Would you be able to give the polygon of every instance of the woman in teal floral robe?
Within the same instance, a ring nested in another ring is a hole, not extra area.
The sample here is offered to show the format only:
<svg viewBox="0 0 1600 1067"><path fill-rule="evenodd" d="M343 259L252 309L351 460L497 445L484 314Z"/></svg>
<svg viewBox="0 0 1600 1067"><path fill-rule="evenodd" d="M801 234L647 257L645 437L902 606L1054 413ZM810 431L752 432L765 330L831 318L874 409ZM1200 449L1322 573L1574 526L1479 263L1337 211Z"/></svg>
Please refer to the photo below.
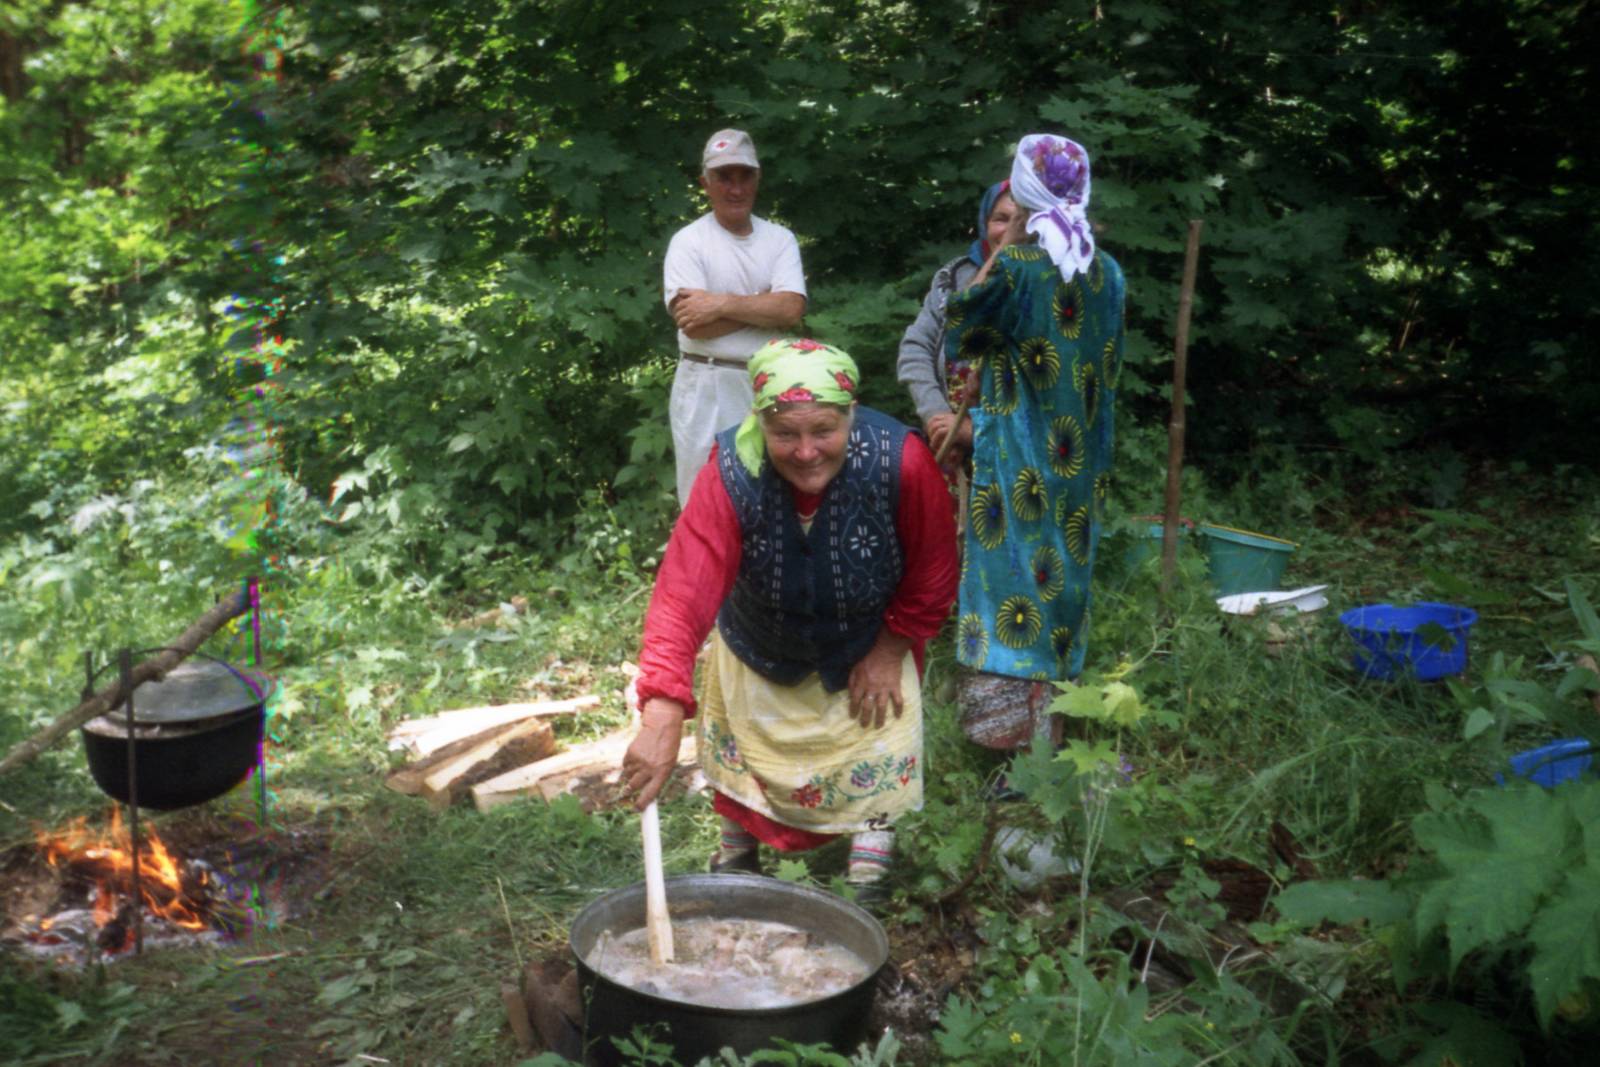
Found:
<svg viewBox="0 0 1600 1067"><path fill-rule="evenodd" d="M1088 165L1080 147L1063 138L1026 137L1013 170L1013 195L1030 214L1027 226L1039 243L1013 245L996 254L986 281L950 298L947 356L980 363L979 394L973 405L972 487L960 582L958 660L976 672L1040 681L1074 678L1083 668L1091 576L1112 458L1115 391L1123 352L1124 277L1116 261L1095 246L1082 210L1088 199Z"/></svg>

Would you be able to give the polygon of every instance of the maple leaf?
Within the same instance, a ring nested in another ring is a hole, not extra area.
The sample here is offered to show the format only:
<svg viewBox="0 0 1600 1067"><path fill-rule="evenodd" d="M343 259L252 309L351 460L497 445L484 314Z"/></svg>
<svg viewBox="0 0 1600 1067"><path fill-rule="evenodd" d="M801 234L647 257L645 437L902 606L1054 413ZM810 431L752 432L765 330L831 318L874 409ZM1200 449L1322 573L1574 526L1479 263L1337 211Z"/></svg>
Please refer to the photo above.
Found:
<svg viewBox="0 0 1600 1067"><path fill-rule="evenodd" d="M1475 796L1469 811L1448 814L1430 813L1418 817L1413 824L1418 843L1434 853L1448 874L1429 887L1418 902L1417 927L1423 932L1443 923L1448 932L1452 972L1471 951L1514 938L1527 928L1543 899L1552 892L1562 877L1562 855L1567 852L1572 821L1563 817L1555 798L1542 789L1530 787L1485 791Z"/></svg>
<svg viewBox="0 0 1600 1067"><path fill-rule="evenodd" d="M1587 862L1568 871L1560 888L1541 911L1527 933L1535 952L1528 971L1541 1024L1547 1029L1562 999L1580 991L1586 978L1600 978L1600 854L1591 854Z"/></svg>

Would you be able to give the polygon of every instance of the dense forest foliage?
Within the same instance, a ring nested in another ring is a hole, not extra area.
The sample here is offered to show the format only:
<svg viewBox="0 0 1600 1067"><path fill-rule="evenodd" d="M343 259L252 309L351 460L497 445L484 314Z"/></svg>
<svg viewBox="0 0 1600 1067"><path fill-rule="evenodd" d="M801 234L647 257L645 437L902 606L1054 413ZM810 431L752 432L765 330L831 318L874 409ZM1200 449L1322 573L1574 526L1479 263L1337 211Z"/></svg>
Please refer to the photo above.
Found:
<svg viewBox="0 0 1600 1067"><path fill-rule="evenodd" d="M612 502L654 529L669 515L663 402L675 345L659 300L660 257L671 232L702 209L692 179L703 135L723 124L750 129L766 161L761 209L800 235L812 293L807 329L856 353L877 404L907 410L892 374L894 347L934 269L969 240L978 192L1006 170L1009 146L1029 129L1061 130L1084 143L1095 162L1092 216L1129 276L1130 347L1124 489L1129 504L1150 506L1185 219L1207 222L1194 332L1190 457L1222 478L1288 455L1358 471L1398 452L1427 451L1447 473L1478 452L1532 460L1582 456L1600 398L1587 357L1599 263L1591 66L1600 24L1583 5L1481 0L1311 6L1236 3L767 3L720 0L237 4L218 0L141 0L108 6L21 0L0 19L0 228L1 532L24 534L85 501L210 456L262 472L240 520L331 496L345 521L413 546L417 560L446 568L545 535L587 502ZM270 427L271 465L249 449L248 426Z"/></svg>
<svg viewBox="0 0 1600 1067"><path fill-rule="evenodd" d="M1072 877L1019 884L999 853L993 763L959 736L950 640L929 646L927 804L902 825L891 928L904 980L946 948L962 967L922 978L932 1011L898 1028L910 1063L1578 1063L1600 1025L1600 781L1497 789L1509 756L1561 737L1596 740L1600 514L1590 440L1600 417L1594 350L1600 251L1595 4L1581 0L1342 0L1324 5L1152 0L353 0L5 0L0 28L0 752L60 713L83 686L83 655L167 640L243 577L262 577L266 664L277 680L263 768L286 839L319 839L338 868L303 921L256 933L247 950L275 970L238 966L236 946L70 974L0 952L0 1061L212 1062L224 1046L272 1062L509 1062L500 986L537 948L565 952L566 922L594 893L639 877L633 814L562 802L429 811L384 788L393 723L448 708L595 692L604 709L559 726L564 745L625 724L623 684L675 504L666 405L677 345L659 293L667 239L706 208L694 178L705 136L726 125L751 131L764 165L759 210L799 236L811 292L805 329L858 358L869 403L909 416L894 354L935 270L971 241L979 197L1028 131L1069 134L1093 159L1092 222L1128 277L1128 347L1108 529L1097 562L1090 663L1056 709L1073 719L1071 745L1010 764L1013 825L1063 844ZM1185 509L1299 540L1285 583L1325 583L1330 609L1289 634L1223 617L1190 537L1170 592L1140 551L1164 481L1173 329L1187 220L1205 221L1191 336ZM1480 612L1466 675L1431 687L1357 678L1338 610L1380 600L1455 600ZM0 868L17 870L35 829L104 807L71 743L0 779ZM664 803L669 871L701 870L717 826L707 803ZM1262 875L1246 953L1206 954L1240 865ZM784 862L778 876L826 884L834 857ZM223 826L237 794L162 825ZM256 651L242 623L209 647L241 662ZM1148 980L1157 945L1182 980L1162 993ZM780 1052L748 1062L844 1063ZM884 1044L848 1063L894 1063Z"/></svg>

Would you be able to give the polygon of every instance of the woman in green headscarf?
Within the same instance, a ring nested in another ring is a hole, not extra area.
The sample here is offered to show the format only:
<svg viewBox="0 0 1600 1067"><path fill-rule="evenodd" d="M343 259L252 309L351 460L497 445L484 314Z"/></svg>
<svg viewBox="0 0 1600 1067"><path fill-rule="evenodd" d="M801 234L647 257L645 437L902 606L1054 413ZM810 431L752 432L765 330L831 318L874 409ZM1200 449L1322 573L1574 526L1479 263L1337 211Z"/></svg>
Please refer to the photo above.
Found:
<svg viewBox="0 0 1600 1067"><path fill-rule="evenodd" d="M848 880L881 891L896 815L920 807L923 769L919 679L922 643L937 633L955 596L957 569L953 523L943 480L923 439L901 423L855 402L860 373L847 353L812 340L780 340L761 348L749 361L755 405L746 421L721 433L670 539L646 618L637 689L642 726L623 763L624 776L641 809L654 799L675 767L684 719L696 716L700 763L715 791L714 808L723 817L721 846L712 858L712 870L759 870L758 842L786 851L812 848L843 832L853 835ZM702 696L697 704L692 687L696 654L714 626Z"/></svg>

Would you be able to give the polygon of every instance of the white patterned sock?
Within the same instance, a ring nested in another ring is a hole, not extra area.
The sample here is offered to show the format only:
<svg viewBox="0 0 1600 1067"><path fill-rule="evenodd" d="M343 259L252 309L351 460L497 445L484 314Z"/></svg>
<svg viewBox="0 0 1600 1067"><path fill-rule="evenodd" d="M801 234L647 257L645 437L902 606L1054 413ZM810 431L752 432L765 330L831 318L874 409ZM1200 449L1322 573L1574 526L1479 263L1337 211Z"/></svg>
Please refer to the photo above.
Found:
<svg viewBox="0 0 1600 1067"><path fill-rule="evenodd" d="M882 880L887 873L891 863L895 833L891 830L868 830L853 833L846 881L855 884L873 883Z"/></svg>

